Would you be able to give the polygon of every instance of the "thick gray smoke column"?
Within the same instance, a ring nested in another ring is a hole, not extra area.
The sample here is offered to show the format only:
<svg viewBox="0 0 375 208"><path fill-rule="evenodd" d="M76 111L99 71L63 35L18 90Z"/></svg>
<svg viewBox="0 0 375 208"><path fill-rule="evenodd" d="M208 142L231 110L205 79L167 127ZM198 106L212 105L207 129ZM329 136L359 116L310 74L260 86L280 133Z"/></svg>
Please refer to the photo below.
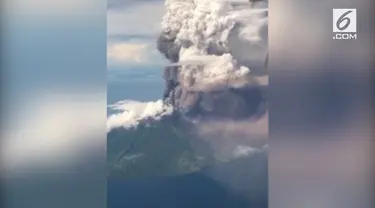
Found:
<svg viewBox="0 0 375 208"><path fill-rule="evenodd" d="M166 85L164 96L164 101L174 106L175 110L193 118L217 118L244 119L263 115L266 111L266 86L261 83L259 76L267 77L267 72L264 66L266 60L268 44L268 1L256 2L244 0L165 0L166 12L163 18L162 31L158 40L158 49L172 64L165 68L164 78Z"/></svg>

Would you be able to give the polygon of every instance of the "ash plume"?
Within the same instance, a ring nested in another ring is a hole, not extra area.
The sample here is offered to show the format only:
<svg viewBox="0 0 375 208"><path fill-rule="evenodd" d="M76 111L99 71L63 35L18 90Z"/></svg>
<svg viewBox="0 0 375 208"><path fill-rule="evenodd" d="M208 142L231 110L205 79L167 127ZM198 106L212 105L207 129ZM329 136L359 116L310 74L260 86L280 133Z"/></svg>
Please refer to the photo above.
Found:
<svg viewBox="0 0 375 208"><path fill-rule="evenodd" d="M164 69L165 86L164 101L173 106L175 110L184 116L201 120L222 119L239 120L263 116L266 111L267 98L266 93L266 86L262 85L260 78L267 76L265 64L268 45L267 31L268 23L268 2L232 0L165 0L166 11L162 23L162 31L158 40L158 50L172 63Z"/></svg>

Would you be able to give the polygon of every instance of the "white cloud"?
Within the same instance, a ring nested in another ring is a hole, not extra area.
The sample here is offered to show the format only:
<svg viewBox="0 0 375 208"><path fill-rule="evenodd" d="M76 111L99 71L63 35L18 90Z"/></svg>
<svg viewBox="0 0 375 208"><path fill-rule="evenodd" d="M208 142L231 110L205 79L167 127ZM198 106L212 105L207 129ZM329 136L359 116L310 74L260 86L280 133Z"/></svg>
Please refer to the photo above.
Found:
<svg viewBox="0 0 375 208"><path fill-rule="evenodd" d="M173 110L173 107L165 104L162 100L158 100L153 102L142 102L129 100L125 100L109 106L110 109L117 110L122 111L122 112L110 116L107 120L107 132L108 132L115 128L130 128L135 127L143 120L150 118L156 120L160 120L163 116L171 114Z"/></svg>
<svg viewBox="0 0 375 208"><path fill-rule="evenodd" d="M147 56L147 51L149 46L145 43L115 43L117 44L112 44L108 46L107 52L107 56L110 61L119 62L137 62L139 63L147 61L148 57Z"/></svg>
<svg viewBox="0 0 375 208"><path fill-rule="evenodd" d="M250 156L259 152L260 150L256 148L248 146L244 146L240 145L236 147L233 151L233 157L238 158L242 157L246 157Z"/></svg>

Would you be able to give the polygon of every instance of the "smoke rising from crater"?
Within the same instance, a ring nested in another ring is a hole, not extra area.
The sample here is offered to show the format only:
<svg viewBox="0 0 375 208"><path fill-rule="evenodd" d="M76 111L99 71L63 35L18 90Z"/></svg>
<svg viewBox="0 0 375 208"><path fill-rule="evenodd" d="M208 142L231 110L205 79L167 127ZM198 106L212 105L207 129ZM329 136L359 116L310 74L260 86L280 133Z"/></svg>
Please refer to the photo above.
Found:
<svg viewBox="0 0 375 208"><path fill-rule="evenodd" d="M263 106L266 99L264 86L260 87L267 73L265 65L268 45L268 1L255 3L247 1L219 0L166 0L166 12L162 21L162 30L158 42L158 49L172 63L165 70L166 89L164 95L165 100L179 110L195 117L221 118L223 117L233 119L249 117L264 110ZM224 116L222 111L227 111Z"/></svg>

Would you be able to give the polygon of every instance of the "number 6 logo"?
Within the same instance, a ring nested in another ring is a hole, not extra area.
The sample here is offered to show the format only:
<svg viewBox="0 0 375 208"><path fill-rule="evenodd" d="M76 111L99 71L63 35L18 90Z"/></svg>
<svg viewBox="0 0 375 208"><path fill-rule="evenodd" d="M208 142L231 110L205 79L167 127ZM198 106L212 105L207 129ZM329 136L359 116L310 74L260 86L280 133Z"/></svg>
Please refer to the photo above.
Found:
<svg viewBox="0 0 375 208"><path fill-rule="evenodd" d="M350 18L349 18L346 16L354 11L348 11L344 13L339 17L339 18L336 23L336 27L340 30L342 30L340 31L347 29L350 24L350 20L351 22ZM345 23L342 27L341 25L343 24L340 24L344 22L345 20Z"/></svg>
<svg viewBox="0 0 375 208"><path fill-rule="evenodd" d="M356 14L356 9L333 9L333 32L336 33L354 33L356 32L357 22L356 24L357 19Z"/></svg>

